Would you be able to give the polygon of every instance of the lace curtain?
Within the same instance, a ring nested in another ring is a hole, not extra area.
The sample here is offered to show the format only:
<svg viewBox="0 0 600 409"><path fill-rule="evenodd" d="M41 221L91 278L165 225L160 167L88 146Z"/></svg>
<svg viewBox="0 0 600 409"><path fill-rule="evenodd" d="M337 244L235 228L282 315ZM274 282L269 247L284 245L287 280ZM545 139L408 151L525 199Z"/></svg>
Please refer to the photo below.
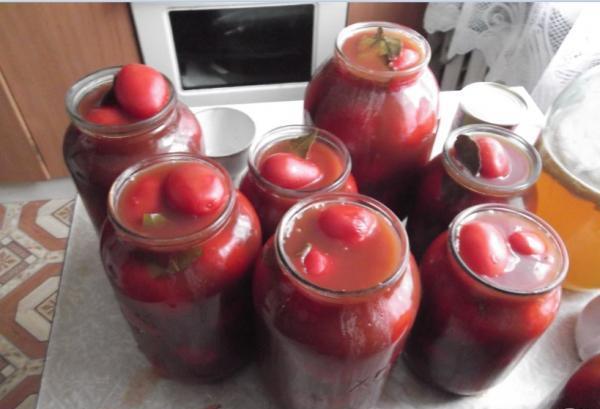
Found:
<svg viewBox="0 0 600 409"><path fill-rule="evenodd" d="M450 59L458 54L465 54L473 50L481 51L489 69L484 80L499 82L509 85L522 85L528 90L541 109L545 111L557 95L572 78L589 67L600 64L600 4L586 3L430 3L425 13L424 26L429 33L454 30L446 57Z"/></svg>

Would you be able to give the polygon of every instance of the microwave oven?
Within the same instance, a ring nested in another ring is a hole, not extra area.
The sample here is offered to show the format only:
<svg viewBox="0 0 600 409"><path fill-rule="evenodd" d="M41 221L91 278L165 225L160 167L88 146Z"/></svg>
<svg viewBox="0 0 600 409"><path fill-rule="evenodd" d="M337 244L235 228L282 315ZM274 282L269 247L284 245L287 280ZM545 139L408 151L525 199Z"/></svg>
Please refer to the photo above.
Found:
<svg viewBox="0 0 600 409"><path fill-rule="evenodd" d="M132 3L131 8L137 36L144 62L163 72L172 81L181 100L191 106L294 100L302 99L307 84L315 70L333 54L336 36L346 24L347 3L337 2L300 2L287 3L207 2L175 3Z"/></svg>

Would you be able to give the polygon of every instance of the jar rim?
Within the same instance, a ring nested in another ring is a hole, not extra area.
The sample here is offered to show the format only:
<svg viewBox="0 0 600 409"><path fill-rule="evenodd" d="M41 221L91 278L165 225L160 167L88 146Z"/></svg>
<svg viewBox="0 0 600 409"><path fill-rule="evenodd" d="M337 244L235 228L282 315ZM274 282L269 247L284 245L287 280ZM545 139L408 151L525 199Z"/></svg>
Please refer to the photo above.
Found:
<svg viewBox="0 0 600 409"><path fill-rule="evenodd" d="M79 106L84 97L94 90L101 86L114 82L115 75L121 70L122 66L113 66L100 69L88 74L81 78L70 87L65 96L65 104L68 115L75 126L89 134L97 137L115 139L123 138L144 133L161 126L174 110L177 100L174 87L170 79L161 73L167 83L170 92L168 101L160 111L151 117L139 120L131 123L119 125L111 125L97 124L89 121L84 118L79 111Z"/></svg>
<svg viewBox="0 0 600 409"><path fill-rule="evenodd" d="M342 29L336 38L335 49L336 53L343 61L346 65L359 72L369 75L382 77L386 79L390 79L396 77L401 77L410 76L423 70L428 64L431 58L431 48L429 44L423 36L415 30L400 24L382 21L371 21L367 22L360 22L349 25ZM373 70L352 62L346 55L343 50L343 45L347 39L357 32L370 29L380 27L397 31L409 36L421 49L423 53L423 57L419 63L402 70L393 71L387 70Z"/></svg>
<svg viewBox="0 0 600 409"><path fill-rule="evenodd" d="M189 153L167 153L152 156L131 166L121 173L111 186L108 195L107 219L114 227L117 233L138 244L145 246L162 249L170 249L184 244L201 242L218 232L226 223L233 211L236 201L236 192L233 187L233 183L227 171L216 161L197 155ZM118 216L117 205L124 188L136 175L152 167L167 163L175 163L184 162L201 163L212 167L219 172L226 184L226 189L229 194L228 200L218 216L208 225L197 231L175 237L159 238L149 236L134 230L126 226Z"/></svg>
<svg viewBox="0 0 600 409"><path fill-rule="evenodd" d="M444 167L449 175L455 182L468 189L481 194L502 197L511 196L524 191L528 189L534 185L540 176L542 169L542 163L541 158L534 146L529 143L523 138L515 133L499 126L486 124L470 124L452 130L446 139L443 147L442 156L442 162ZM457 137L462 134L479 133L479 132L496 135L509 140L522 152L526 155L529 160L531 165L528 177L524 179L508 185L494 185L487 183L481 178L477 177L458 165L451 152Z"/></svg>
<svg viewBox="0 0 600 409"><path fill-rule="evenodd" d="M336 192L313 195L299 202L290 208L283 217L276 230L274 237L274 245L277 262L282 271L303 287L308 290L329 298L349 298L365 296L387 288L397 282L408 270L410 255L408 236L402 223L394 213L384 205L371 197L355 193ZM395 271L388 276L384 281L368 288L356 290L334 290L320 286L306 279L294 266L284 249L284 244L286 228L296 216L307 208L319 204L328 204L330 203L351 203L360 205L378 213L388 221L396 232L402 246L399 263Z"/></svg>
<svg viewBox="0 0 600 409"><path fill-rule="evenodd" d="M346 182L351 173L352 164L349 152L345 144L332 133L320 128L309 125L285 125L273 129L254 141L251 146L248 158L248 170L257 181L264 186L278 195L293 198L302 198L316 193L336 191ZM336 151L342 160L343 170L337 178L327 185L315 188L295 189L285 188L277 185L271 182L262 176L258 168L259 164L258 162L263 153L274 144L278 142L291 139L311 132L316 132L318 140Z"/></svg>
<svg viewBox="0 0 600 409"><path fill-rule="evenodd" d="M528 211L504 204L489 203L475 206L466 209L459 213L450 224L447 244L454 261L473 279L482 284L486 287L500 293L517 296L534 296L548 293L561 285L565 278L568 270L569 263L567 250L562 240L556 231L546 222L538 216ZM466 219L477 213L487 212L488 211L495 211L514 214L531 222L544 231L548 237L552 239L559 253L560 259L560 272L556 275L554 279L544 286L534 290L521 290L513 289L499 285L491 281L486 279L473 271L465 262L460 255L456 245L458 241L458 230Z"/></svg>

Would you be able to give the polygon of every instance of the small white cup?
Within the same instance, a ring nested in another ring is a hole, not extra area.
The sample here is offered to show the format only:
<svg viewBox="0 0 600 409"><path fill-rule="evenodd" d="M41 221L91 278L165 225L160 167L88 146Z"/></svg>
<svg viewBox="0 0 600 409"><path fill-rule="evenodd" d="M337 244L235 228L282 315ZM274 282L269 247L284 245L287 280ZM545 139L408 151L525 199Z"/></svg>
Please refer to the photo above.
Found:
<svg viewBox="0 0 600 409"><path fill-rule="evenodd" d="M237 184L240 176L247 165L248 152L254 138L256 128L253 120L245 113L237 109L225 107L216 107L214 108L207 108L197 112L196 116L202 128L202 133L206 154L206 156L220 163L229 173L233 181Z"/></svg>

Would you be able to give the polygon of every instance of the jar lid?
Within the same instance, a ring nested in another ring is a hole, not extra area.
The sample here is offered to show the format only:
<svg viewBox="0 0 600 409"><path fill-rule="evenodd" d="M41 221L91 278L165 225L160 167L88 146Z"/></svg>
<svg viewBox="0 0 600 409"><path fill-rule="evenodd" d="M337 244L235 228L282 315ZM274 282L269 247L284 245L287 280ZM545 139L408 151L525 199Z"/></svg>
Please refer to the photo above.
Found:
<svg viewBox="0 0 600 409"><path fill-rule="evenodd" d="M460 106L463 112L473 118L475 122L491 124L501 126L515 126L522 122L528 110L528 105L524 98L514 91L504 85L492 82L478 82L467 85L460 92Z"/></svg>

